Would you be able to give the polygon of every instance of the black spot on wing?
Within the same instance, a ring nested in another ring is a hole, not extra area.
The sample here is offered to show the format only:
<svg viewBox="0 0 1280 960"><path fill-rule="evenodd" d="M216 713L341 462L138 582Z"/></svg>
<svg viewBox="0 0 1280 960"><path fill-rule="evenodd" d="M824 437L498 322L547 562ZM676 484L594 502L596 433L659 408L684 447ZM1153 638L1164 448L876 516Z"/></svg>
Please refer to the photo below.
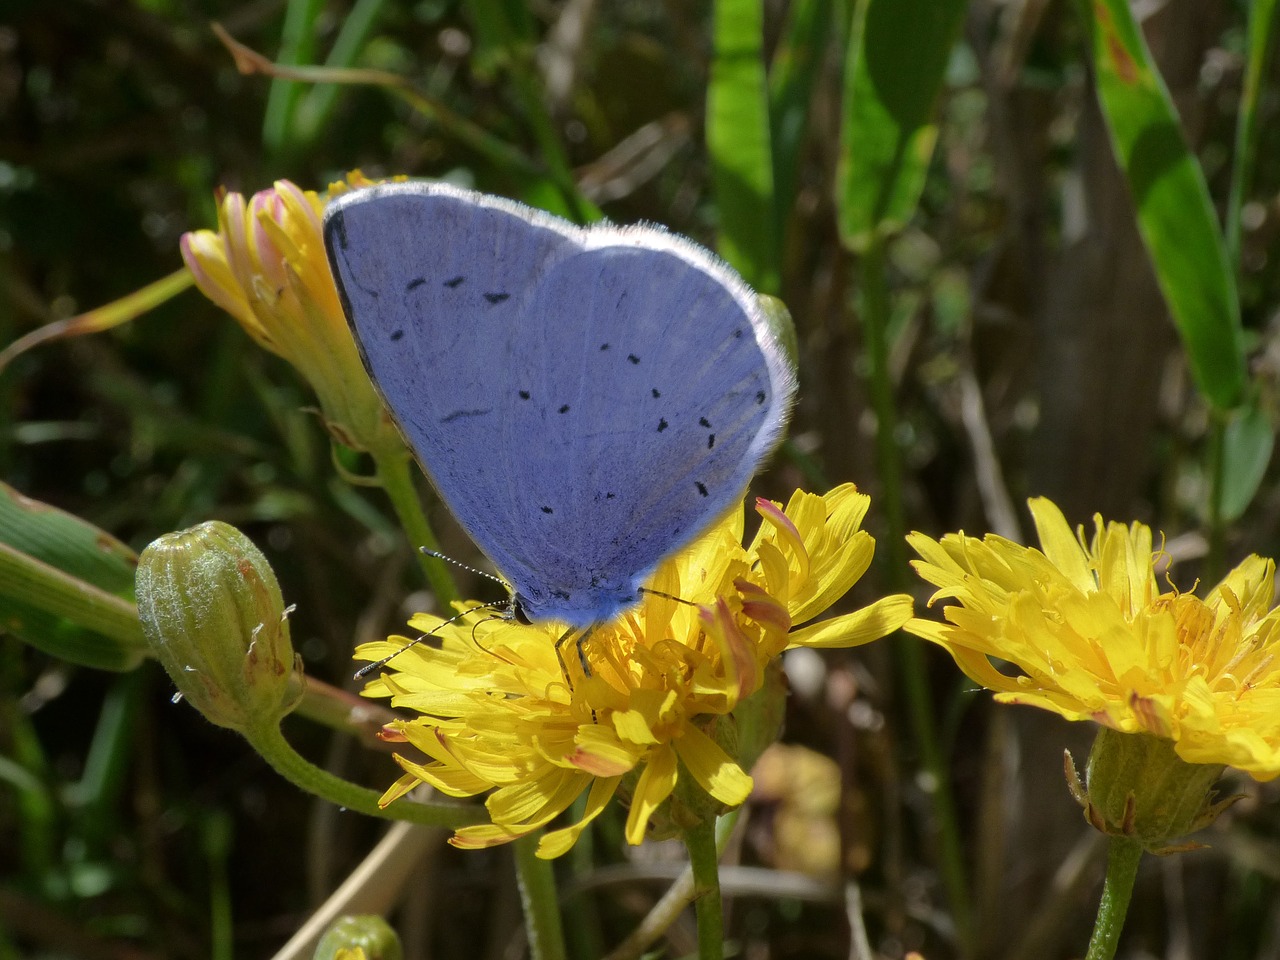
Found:
<svg viewBox="0 0 1280 960"><path fill-rule="evenodd" d="M739 328L734 333L735 339L741 338L744 333L743 329Z"/></svg>
<svg viewBox="0 0 1280 960"><path fill-rule="evenodd" d="M455 289L465 281L465 276L459 275L449 280L444 281L443 285L451 289Z"/></svg>
<svg viewBox="0 0 1280 960"><path fill-rule="evenodd" d="M607 342L600 345L599 350L602 352L608 351L611 345Z"/></svg>
<svg viewBox="0 0 1280 960"><path fill-rule="evenodd" d="M569 404L565 404L558 408L558 413L563 414L569 412L570 408Z"/></svg>
<svg viewBox="0 0 1280 960"><path fill-rule="evenodd" d="M456 410L442 418L438 421L443 424L450 423L456 420L475 417L484 416L492 413L492 408L484 408L486 409Z"/></svg>
<svg viewBox="0 0 1280 960"><path fill-rule="evenodd" d="M652 388L651 393L652 397L656 399L661 397L661 392L656 388Z"/></svg>
<svg viewBox="0 0 1280 960"><path fill-rule="evenodd" d="M660 418L660 420L657 428L657 432L662 432L666 430L669 425L665 418Z"/></svg>
<svg viewBox="0 0 1280 960"><path fill-rule="evenodd" d="M766 394L764 390L759 390L756 395L756 401L758 405L763 405L766 399Z"/></svg>
<svg viewBox="0 0 1280 960"><path fill-rule="evenodd" d="M404 329L395 329L390 335L389 339L394 342L394 341L398 341L403 338L404 334Z"/></svg>
<svg viewBox="0 0 1280 960"><path fill-rule="evenodd" d="M406 289L411 291L423 285L427 282L425 277L418 277L408 282Z"/></svg>
<svg viewBox="0 0 1280 960"><path fill-rule="evenodd" d="M544 505L539 509L545 514L554 514L553 508L549 506Z"/></svg>
<svg viewBox="0 0 1280 960"><path fill-rule="evenodd" d="M630 363L637 365L641 362L639 357L634 354L629 354L627 358Z"/></svg>
<svg viewBox="0 0 1280 960"><path fill-rule="evenodd" d="M714 448L715 440L715 434L713 433L708 435L708 449Z"/></svg>
<svg viewBox="0 0 1280 960"><path fill-rule="evenodd" d="M705 428L710 428L711 426L710 422L704 417L700 417L698 423Z"/></svg>
<svg viewBox="0 0 1280 960"><path fill-rule="evenodd" d="M705 497L709 496L707 487L701 482L695 480L695 486L701 496Z"/></svg>
<svg viewBox="0 0 1280 960"><path fill-rule="evenodd" d="M525 400L529 400L531 396L530 392L527 390L519 390L518 395L521 399Z"/></svg>
<svg viewBox="0 0 1280 960"><path fill-rule="evenodd" d="M511 294L503 292L504 293L486 293L483 295L485 300L492 305L496 305L503 302L509 298Z"/></svg>

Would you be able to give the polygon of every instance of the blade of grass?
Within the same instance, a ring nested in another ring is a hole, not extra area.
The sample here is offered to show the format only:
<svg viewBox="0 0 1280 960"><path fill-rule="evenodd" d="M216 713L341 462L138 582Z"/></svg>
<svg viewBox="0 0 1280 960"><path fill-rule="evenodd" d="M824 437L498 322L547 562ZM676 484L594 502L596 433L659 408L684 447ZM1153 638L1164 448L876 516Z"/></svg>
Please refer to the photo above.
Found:
<svg viewBox="0 0 1280 960"><path fill-rule="evenodd" d="M801 0L791 5L783 37L774 56L769 75L774 204L777 238L783 240L786 221L796 193L800 157L808 127L814 87L822 65L823 52L836 25L833 0Z"/></svg>
<svg viewBox="0 0 1280 960"><path fill-rule="evenodd" d="M874 234L888 235L905 225L913 214L921 194L937 136L935 107L966 5L962 0L860 0L856 7L845 67L840 150L836 189L839 226L844 243L856 253L866 249Z"/></svg>
<svg viewBox="0 0 1280 960"><path fill-rule="evenodd" d="M1249 6L1248 37L1244 78L1236 130L1231 183L1226 213L1226 235L1229 257L1238 275L1240 250L1241 210L1251 184L1257 131L1257 113L1260 93L1272 54L1278 4L1276 0L1254 0Z"/></svg>
<svg viewBox="0 0 1280 960"><path fill-rule="evenodd" d="M763 10L761 0L716 0L714 11L714 48L707 105L706 134L712 181L719 219L718 250L758 292L776 294L780 283L778 253L768 90L763 55Z"/></svg>
<svg viewBox="0 0 1280 960"><path fill-rule="evenodd" d="M355 63L385 5L386 0L358 0L343 20L342 25L325 61L325 66L331 68L346 68ZM331 117L342 86L335 84L319 84L310 88L297 102L293 125L293 139L299 150L309 147L323 130Z"/></svg>
<svg viewBox="0 0 1280 960"><path fill-rule="evenodd" d="M1185 143L1172 101L1126 0L1091 0L1090 28L1099 99L1117 158L1127 179L1137 212L1139 229L1155 270L1157 280L1184 344L1195 381L1210 403L1221 412L1240 402L1246 380L1242 329L1235 281L1201 167Z"/></svg>
<svg viewBox="0 0 1280 960"><path fill-rule="evenodd" d="M837 216L842 242L859 256L862 329L871 368L870 391L877 422L877 466L881 488L881 507L887 519L886 562L890 586L901 583L906 525L902 496L902 473L889 346L891 307L886 272L886 241L914 215L938 135L934 113L965 6L962 0L862 0L857 4L845 62L840 153L836 187ZM935 786L931 797L937 838L936 855L964 955L972 938L971 910L962 849L948 771L940 750L924 656L919 642L905 636L894 646L896 667L921 765Z"/></svg>
<svg viewBox="0 0 1280 960"><path fill-rule="evenodd" d="M529 126L548 174L562 194L559 204L542 192L538 194L538 206L581 222L592 217L592 209L578 191L565 148L542 94L542 83L534 58L537 39L528 6L518 0L470 0L467 6L477 30L477 36L482 45L489 48L489 54L506 66L521 117Z"/></svg>
<svg viewBox="0 0 1280 960"><path fill-rule="evenodd" d="M102 332L129 321L158 306L193 284L194 279L187 269L182 268L117 300L76 316L46 324L15 340L0 353L0 372L19 355L41 344L64 338Z"/></svg>
<svg viewBox="0 0 1280 960"><path fill-rule="evenodd" d="M297 105L304 89L296 82L278 77L271 82L263 123L263 145L274 157L281 157L298 147L292 136ZM313 62L315 48L315 23L324 6L323 0L288 0L282 32L278 62L292 66L299 66Z"/></svg>
<svg viewBox="0 0 1280 960"><path fill-rule="evenodd" d="M1265 411L1254 400L1230 414L1223 432L1223 481L1221 501L1221 520L1228 523L1240 518L1251 503L1264 477L1271 458L1275 437L1275 425Z"/></svg>
<svg viewBox="0 0 1280 960"><path fill-rule="evenodd" d="M0 483L0 619L7 632L52 655L76 663L108 670L130 670L144 659L143 639L131 595L136 557L131 550L104 531L72 515L22 496L11 488Z"/></svg>

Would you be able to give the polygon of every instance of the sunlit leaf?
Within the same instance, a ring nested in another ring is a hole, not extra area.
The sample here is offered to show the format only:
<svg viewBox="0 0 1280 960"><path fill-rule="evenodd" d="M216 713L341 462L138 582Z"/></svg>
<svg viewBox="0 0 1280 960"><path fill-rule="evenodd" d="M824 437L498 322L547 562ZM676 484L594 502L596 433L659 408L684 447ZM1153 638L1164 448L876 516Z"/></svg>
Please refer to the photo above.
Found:
<svg viewBox="0 0 1280 960"><path fill-rule="evenodd" d="M716 0L714 18L714 51L707 105L707 146L719 221L718 251L760 293L777 293L779 278L768 90L763 55L763 12L761 0Z"/></svg>
<svg viewBox="0 0 1280 960"><path fill-rule="evenodd" d="M1197 385L1216 408L1228 409L1239 402L1245 379L1243 341L1236 286L1202 170L1183 139L1174 107L1126 0L1093 0L1091 21L1098 93L1111 138L1137 210L1139 229L1154 266L1157 280L1182 338Z"/></svg>
<svg viewBox="0 0 1280 960"><path fill-rule="evenodd" d="M907 223L916 209L937 137L935 107L966 4L961 0L859 0L846 54L839 164L836 187L839 227L844 242L854 250L864 250L875 233L891 233Z"/></svg>

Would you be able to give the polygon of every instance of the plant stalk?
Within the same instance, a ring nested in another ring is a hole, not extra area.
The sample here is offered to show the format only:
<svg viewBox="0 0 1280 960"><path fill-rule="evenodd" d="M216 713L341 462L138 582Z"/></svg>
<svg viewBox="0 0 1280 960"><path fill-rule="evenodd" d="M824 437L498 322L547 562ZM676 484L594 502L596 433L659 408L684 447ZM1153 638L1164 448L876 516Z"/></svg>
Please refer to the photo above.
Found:
<svg viewBox="0 0 1280 960"><path fill-rule="evenodd" d="M886 273L884 237L877 234L859 259L863 330L870 367L870 394L877 425L876 436L877 463L880 480L878 505L886 519L888 534L884 542L886 579L890 590L904 590L906 563L905 538L907 533L902 492L902 463L897 441L897 417L889 355L889 332L890 309ZM896 665L922 767L935 785L931 796L937 831L939 865L964 954L972 943L972 919L961 844L948 771L941 755L921 639L899 634L893 644Z"/></svg>
<svg viewBox="0 0 1280 960"><path fill-rule="evenodd" d="M1139 843L1126 837L1112 836L1109 841L1107 870L1097 916L1085 960L1112 960L1115 954L1119 936L1124 924L1143 850Z"/></svg>

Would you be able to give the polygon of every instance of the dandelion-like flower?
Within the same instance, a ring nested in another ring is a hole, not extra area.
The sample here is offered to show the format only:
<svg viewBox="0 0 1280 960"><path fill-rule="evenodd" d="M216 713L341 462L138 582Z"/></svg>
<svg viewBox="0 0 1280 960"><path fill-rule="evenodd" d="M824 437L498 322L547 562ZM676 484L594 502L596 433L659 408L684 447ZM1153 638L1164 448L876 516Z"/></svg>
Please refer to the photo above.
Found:
<svg viewBox="0 0 1280 960"><path fill-rule="evenodd" d="M981 540L956 532L936 541L916 532L908 540L922 559L912 562L920 576L939 589L929 601L956 600L944 609L945 623L914 618L905 629L944 647L968 676L995 692L997 701L1033 705L1073 720L1094 720L1104 728L1090 765L1096 767L1101 743L1110 751L1134 749L1134 740L1117 739L1111 732L1137 736L1152 749L1166 751L1169 761L1204 766L1202 796L1224 765L1234 766L1263 781L1280 775L1280 668L1273 561L1251 555L1201 599L1160 581L1151 529L1141 524L1106 523L1096 515L1092 539L1072 531L1058 508L1045 498L1029 500L1042 548L1028 548L991 534ZM1140 807L1144 788L1137 782L1120 792L1107 821L1116 827L1128 792L1137 792ZM1179 824L1185 831L1204 824L1193 815ZM993 661L1012 662L1018 673L1003 673ZM1089 796L1097 801L1098 789L1090 776ZM1133 758L1114 767L1135 767Z"/></svg>
<svg viewBox="0 0 1280 960"><path fill-rule="evenodd" d="M218 231L202 230L185 233L180 241L183 258L201 292L231 315L263 347L285 359L302 373L318 396L327 427L343 444L366 451L393 450L403 446L364 370L340 304L325 253L321 225L326 198L283 180L248 199L236 192L222 192L218 204ZM355 172L347 180L330 185L330 197L371 182Z"/></svg>
<svg viewBox="0 0 1280 960"><path fill-rule="evenodd" d="M911 599L904 595L886 597L858 611L794 630L828 608L858 580L871 562L875 542L860 526L870 499L846 484L823 496L797 492L786 507L758 499L762 526L749 547L742 547L743 513L736 510L684 551L659 566L643 601L615 621L592 628L574 643L556 624L523 625L477 610L448 627L435 615L419 614L410 623L421 632L439 631L432 641L406 648L363 693L391 697L393 706L420 714L389 726L386 737L410 743L428 757L424 763L397 755L405 774L382 798L387 805L424 781L449 796L466 797L486 792L491 823L459 829L451 842L461 847L482 847L506 842L548 825L586 790L585 812L578 823L544 834L537 852L545 858L563 854L616 793L631 800L625 835L635 845L659 818L679 828L744 802L752 786L745 770L776 736L783 694L776 658L789 646L844 647L870 642L895 630L912 615ZM404 636L360 647L357 657L376 661L411 644Z"/></svg>

